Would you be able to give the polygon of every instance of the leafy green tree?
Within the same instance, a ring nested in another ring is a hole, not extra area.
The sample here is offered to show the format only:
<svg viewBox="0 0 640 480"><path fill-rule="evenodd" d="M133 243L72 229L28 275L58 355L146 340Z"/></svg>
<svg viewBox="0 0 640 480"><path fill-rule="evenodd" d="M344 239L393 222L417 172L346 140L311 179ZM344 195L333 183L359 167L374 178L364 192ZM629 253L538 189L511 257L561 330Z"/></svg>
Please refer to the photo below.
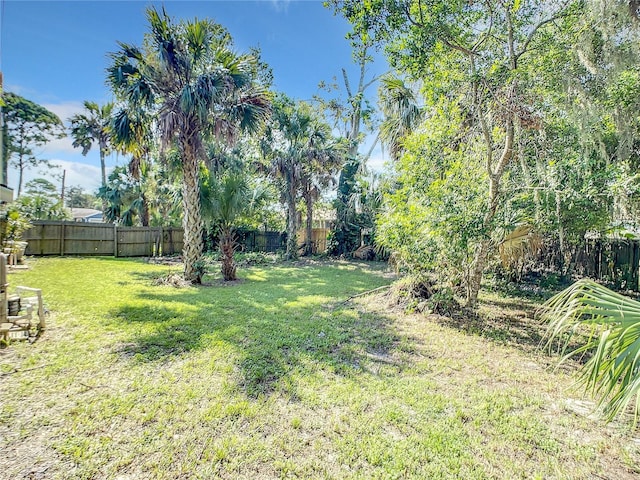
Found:
<svg viewBox="0 0 640 480"><path fill-rule="evenodd" d="M110 154L113 148L112 133L111 125L113 109L113 103L107 103L101 106L94 102L85 101L84 106L85 112L73 116L69 119L73 141L73 146L77 148L82 148L82 154L86 156L94 143L97 143L99 151L101 167L101 187L106 187L106 170L105 157Z"/></svg>
<svg viewBox="0 0 640 480"><path fill-rule="evenodd" d="M18 170L19 174L17 194L18 199L22 192L24 170L48 163L46 159L39 158L37 150L53 139L63 138L65 134L62 122L54 113L31 101L11 92L5 92L2 97L5 104L3 108L5 126L6 130L4 134L6 157Z"/></svg>
<svg viewBox="0 0 640 480"><path fill-rule="evenodd" d="M108 177L107 184L98 190L98 196L106 206L103 212L106 221L126 226L142 225L142 218L145 214L145 205L141 190L139 181L131 177L126 167L115 167Z"/></svg>
<svg viewBox="0 0 640 480"><path fill-rule="evenodd" d="M347 0L332 2L361 35L366 35L385 45L392 66L413 80L422 82L425 99L430 114L439 110L459 110L456 136L464 138L465 157L474 165L484 164L485 200L478 219L469 218L469 230L477 233L470 241L475 251L465 280L468 306L475 305L483 274L489 257L496 247L495 233L504 202L504 179L514 164L514 153L518 143L517 126L529 124L532 114L522 85L526 80L527 65L535 48L541 47L541 33L554 28L554 21L572 12L567 3L547 2L540 3L493 0L484 2L440 1L435 2L382 0L377 2L361 2ZM458 156L454 149L462 144L454 141L446 145L445 153Z"/></svg>
<svg viewBox="0 0 640 480"><path fill-rule="evenodd" d="M24 195L16 200L17 207L21 214L30 220L67 220L71 219L70 211L63 206L61 201L60 194L56 186L48 180L41 178L37 178L26 183Z"/></svg>
<svg viewBox="0 0 640 480"><path fill-rule="evenodd" d="M69 208L97 208L100 202L96 196L83 190L81 186L69 186L65 192L65 206Z"/></svg>
<svg viewBox="0 0 640 480"><path fill-rule="evenodd" d="M257 68L255 58L250 55L237 55L232 51L231 37L223 27L208 20L197 20L174 23L165 12L150 8L146 11L150 29L141 48L121 43L119 51L111 55L112 63L108 69L108 81L119 100L123 102L123 109L119 114L120 122L126 124L126 118L144 112L149 120L153 118L155 133L160 140L162 149L172 146L178 149L181 159L184 240L183 256L185 265L184 276L187 281L200 283L200 271L196 267L203 250L203 227L199 191L200 164L204 156L203 140L207 135L231 144L241 131L257 132L269 112L269 96L256 82Z"/></svg>

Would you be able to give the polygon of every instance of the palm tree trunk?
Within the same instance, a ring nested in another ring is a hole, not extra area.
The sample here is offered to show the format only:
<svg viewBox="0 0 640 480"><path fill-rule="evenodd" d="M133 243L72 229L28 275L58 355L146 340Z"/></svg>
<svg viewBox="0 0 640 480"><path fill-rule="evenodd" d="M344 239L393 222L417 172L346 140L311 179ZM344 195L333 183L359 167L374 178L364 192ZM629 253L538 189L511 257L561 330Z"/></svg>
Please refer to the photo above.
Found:
<svg viewBox="0 0 640 480"><path fill-rule="evenodd" d="M106 187L106 175L105 156L106 146L104 140L100 139L99 144L99 150L101 166L101 185L103 189ZM102 201L102 208L103 212L106 210L107 206L106 200L104 198Z"/></svg>
<svg viewBox="0 0 640 480"><path fill-rule="evenodd" d="M194 148L185 141L182 145L183 161L182 165L183 173L183 222L184 236L183 247L184 277L186 281L196 284L201 283L202 272L197 267L197 263L201 259L203 248L203 229L200 200L199 185L199 168L197 156Z"/></svg>
<svg viewBox="0 0 640 480"><path fill-rule="evenodd" d="M141 194L142 203L140 215L140 221L142 225L142 226L147 227L149 226L149 217L150 217L148 200L147 199L146 195L143 191Z"/></svg>
<svg viewBox="0 0 640 480"><path fill-rule="evenodd" d="M236 265L234 260L235 246L235 239L233 233L230 228L224 228L221 232L220 236L219 247L221 255L221 259L222 263L221 268L221 272L225 281L232 281L237 279L236 272Z"/></svg>
<svg viewBox="0 0 640 480"><path fill-rule="evenodd" d="M305 255L309 256L313 254L312 242L313 230L313 201L311 193L305 195L306 213L305 245Z"/></svg>
<svg viewBox="0 0 640 480"><path fill-rule="evenodd" d="M294 192L289 191L287 195L287 242L286 259L291 260L297 258L297 225L295 197Z"/></svg>

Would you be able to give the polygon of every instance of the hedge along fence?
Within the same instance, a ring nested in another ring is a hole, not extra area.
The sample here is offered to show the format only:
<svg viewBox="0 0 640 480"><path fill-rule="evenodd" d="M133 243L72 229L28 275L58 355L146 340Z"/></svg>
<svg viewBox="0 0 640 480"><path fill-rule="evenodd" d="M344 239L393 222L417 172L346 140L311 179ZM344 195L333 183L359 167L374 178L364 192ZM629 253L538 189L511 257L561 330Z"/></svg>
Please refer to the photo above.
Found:
<svg viewBox="0 0 640 480"><path fill-rule="evenodd" d="M25 254L40 256L52 255L87 256L91 255L125 257L169 255L181 253L183 244L183 230L179 228L151 227L124 227L111 224L56 221L34 221L32 227L23 233L23 240L28 242Z"/></svg>

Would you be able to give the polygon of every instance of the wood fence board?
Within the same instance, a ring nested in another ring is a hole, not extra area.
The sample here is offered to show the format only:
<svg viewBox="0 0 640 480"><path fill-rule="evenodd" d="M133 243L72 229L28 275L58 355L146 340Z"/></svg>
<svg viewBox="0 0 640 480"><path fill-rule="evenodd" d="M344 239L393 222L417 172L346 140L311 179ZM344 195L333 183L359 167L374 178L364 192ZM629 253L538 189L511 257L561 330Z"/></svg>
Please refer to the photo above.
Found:
<svg viewBox="0 0 640 480"><path fill-rule="evenodd" d="M149 256L163 254L167 255L181 253L183 242L183 233L181 229L156 227L122 227L109 224L43 221L34 221L31 229L26 231L22 238L28 243L26 255L75 255L84 256L94 255L107 256L114 255L117 245L117 255L125 257L132 256Z"/></svg>

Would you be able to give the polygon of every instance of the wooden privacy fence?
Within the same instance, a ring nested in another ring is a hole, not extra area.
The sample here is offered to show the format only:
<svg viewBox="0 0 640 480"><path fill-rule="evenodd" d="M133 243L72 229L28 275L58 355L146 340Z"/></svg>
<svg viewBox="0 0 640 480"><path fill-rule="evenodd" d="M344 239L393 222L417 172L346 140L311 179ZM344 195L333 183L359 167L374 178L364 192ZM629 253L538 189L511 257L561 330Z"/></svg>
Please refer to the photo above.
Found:
<svg viewBox="0 0 640 480"><path fill-rule="evenodd" d="M38 256L56 255L83 256L110 256L125 257L169 255L182 253L183 243L183 229L163 227L124 227L111 224L59 221L34 221L32 227L23 234L23 240L28 243L24 254ZM286 234L273 231L239 231L236 236L241 250L251 251L275 252L286 249ZM314 254L326 253L328 229L313 229L312 244ZM302 229L298 235L299 244L304 244L304 232ZM217 249L216 237L210 237L210 243L213 249Z"/></svg>
<svg viewBox="0 0 640 480"><path fill-rule="evenodd" d="M323 254L327 252L327 243L328 235L331 229L323 228L313 228L312 231L311 244L312 242L312 254ZM305 243L306 231L305 229L300 229L297 234L298 245L302 246Z"/></svg>
<svg viewBox="0 0 640 480"><path fill-rule="evenodd" d="M259 231L252 230L248 231L239 231L236 233L237 237L237 241L243 251L258 252L276 252L286 249L286 234L274 231Z"/></svg>
<svg viewBox="0 0 640 480"><path fill-rule="evenodd" d="M34 221L32 227L23 234L24 241L28 242L25 254L40 256L53 255L88 256L92 255L124 257L167 255L181 253L183 244L183 230L179 228L151 227L122 227L111 224L56 221Z"/></svg>
<svg viewBox="0 0 640 480"><path fill-rule="evenodd" d="M636 240L609 239L605 240L590 240L575 253L575 268L578 275L591 277L604 282L618 289L639 291L640 269L640 241Z"/></svg>

